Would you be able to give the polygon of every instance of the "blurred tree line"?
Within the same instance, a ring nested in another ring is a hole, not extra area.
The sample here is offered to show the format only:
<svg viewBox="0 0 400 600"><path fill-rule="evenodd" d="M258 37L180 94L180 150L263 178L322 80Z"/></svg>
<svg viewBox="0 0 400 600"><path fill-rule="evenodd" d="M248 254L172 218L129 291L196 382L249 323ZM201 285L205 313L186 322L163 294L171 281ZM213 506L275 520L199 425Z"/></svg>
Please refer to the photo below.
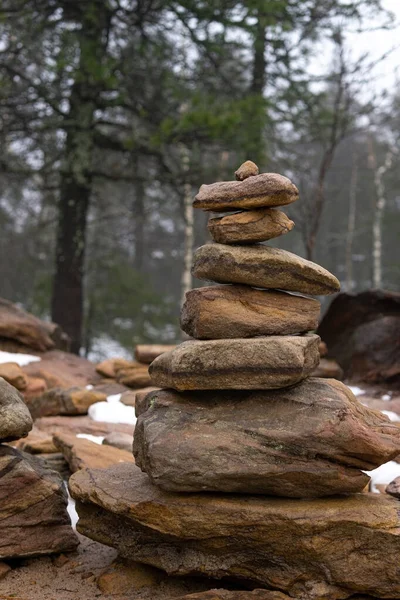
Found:
<svg viewBox="0 0 400 600"><path fill-rule="evenodd" d="M395 289L399 280L400 269L395 250L400 221L399 143L400 129L400 90L385 96L372 93L370 57L353 58L346 40L348 28L358 29L373 17L376 27L390 27L392 16L382 9L380 0L183 0L0 0L0 282L0 295L61 324L73 339L73 351L99 352L110 339L129 349L134 341L173 341L179 337L178 319L182 285L187 287L191 249L207 241L206 215L191 215L188 200L202 183L233 178L233 171L247 158L259 163L260 170L282 172L300 187L301 200L286 210L297 226L291 235L277 240L280 246L320 263L340 277L345 290L356 291L375 285ZM321 47L331 58L324 74L314 75L309 66Z"/></svg>

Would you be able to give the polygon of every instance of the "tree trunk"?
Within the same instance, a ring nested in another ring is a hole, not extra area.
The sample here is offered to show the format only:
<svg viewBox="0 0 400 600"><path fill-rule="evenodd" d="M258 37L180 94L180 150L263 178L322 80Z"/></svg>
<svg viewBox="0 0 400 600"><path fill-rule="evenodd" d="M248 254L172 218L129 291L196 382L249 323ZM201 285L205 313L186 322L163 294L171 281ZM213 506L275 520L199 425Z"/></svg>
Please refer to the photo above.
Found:
<svg viewBox="0 0 400 600"><path fill-rule="evenodd" d="M253 58L252 75L250 89L251 94L260 99L260 108L266 83L266 41L267 19L261 8L257 12L257 21L254 27ZM258 113L254 115L255 122L258 126L254 128L252 145L253 155L248 157L260 166L264 161L264 151L263 130L265 126L265 120L262 114ZM259 121L257 123L257 116ZM258 111L259 108L256 104Z"/></svg>
<svg viewBox="0 0 400 600"><path fill-rule="evenodd" d="M144 238L145 216L145 188L143 179L141 176L140 159L138 156L134 161L134 168L136 176L134 186L134 192L135 196L133 206L134 230L135 247L134 264L134 269L140 273L143 273L144 257Z"/></svg>
<svg viewBox="0 0 400 600"><path fill-rule="evenodd" d="M52 320L59 324L71 339L71 352L79 353L82 337L84 301L83 285L87 218L92 187L93 121L97 98L103 86L101 67L106 47L106 34L110 18L106 2L91 0L85 3L76 2L76 9L80 19L79 42L80 58L75 80L71 91L69 112L66 118L66 129L67 135L64 162L61 173L55 272L53 280L52 301Z"/></svg>
<svg viewBox="0 0 400 600"><path fill-rule="evenodd" d="M346 292L352 292L354 287L353 270L353 262L352 258L353 250L353 245L356 216L356 198L358 174L357 156L354 153L351 175L349 194L349 211L347 232L346 241L346 251L345 255L346 271Z"/></svg>
<svg viewBox="0 0 400 600"><path fill-rule="evenodd" d="M383 165L376 169L374 175L374 179L376 194L376 201L373 222L373 259L372 280L374 288L383 288L382 249L382 224L384 211L386 203L385 191L385 187L383 179L387 171L391 168L394 155L397 149L392 147L387 151Z"/></svg>
<svg viewBox="0 0 400 600"><path fill-rule="evenodd" d="M184 215L184 266L181 281L181 303L185 302L185 295L192 287L192 280L191 269L193 260L194 222L192 191L190 182L186 180L183 187ZM185 174L189 169L189 152L187 148L182 145L181 152L183 168Z"/></svg>

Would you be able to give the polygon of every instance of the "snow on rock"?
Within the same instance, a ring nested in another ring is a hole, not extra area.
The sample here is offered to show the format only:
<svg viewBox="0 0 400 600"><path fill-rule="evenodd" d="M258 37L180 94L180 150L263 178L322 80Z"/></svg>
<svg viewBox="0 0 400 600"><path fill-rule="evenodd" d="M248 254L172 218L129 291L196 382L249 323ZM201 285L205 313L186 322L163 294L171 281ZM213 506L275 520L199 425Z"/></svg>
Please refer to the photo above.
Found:
<svg viewBox="0 0 400 600"><path fill-rule="evenodd" d="M365 394L365 391L360 388L356 386L347 386L352 392L355 396L357 396Z"/></svg>
<svg viewBox="0 0 400 600"><path fill-rule="evenodd" d="M79 517L76 510L75 505L75 500L71 497L69 492L67 483L65 482L64 481L66 491L67 491L68 496L68 500L67 511L69 515L71 521L71 525L74 530L76 530L76 527Z"/></svg>
<svg viewBox="0 0 400 600"><path fill-rule="evenodd" d="M389 394L384 394L381 398L382 400L387 401L391 400L391 395Z"/></svg>
<svg viewBox="0 0 400 600"><path fill-rule="evenodd" d="M0 363L6 363L10 362L17 363L21 367L25 366L33 362L37 362L41 360L41 358L37 356L19 353L13 353L2 351L0 351Z"/></svg>
<svg viewBox="0 0 400 600"><path fill-rule="evenodd" d="M392 411L383 410L382 413L389 417L390 420L394 422L399 422L400 420L400 416L396 413Z"/></svg>
<svg viewBox="0 0 400 600"><path fill-rule="evenodd" d="M89 416L95 421L100 421L112 423L136 424L136 419L134 407L124 405L120 402L121 398L121 394L115 394L107 397L107 402L99 402L90 406L88 412Z"/></svg>
<svg viewBox="0 0 400 600"><path fill-rule="evenodd" d="M87 390L91 390L95 387L93 385L89 384L84 388Z"/></svg>
<svg viewBox="0 0 400 600"><path fill-rule="evenodd" d="M86 439L97 444L102 445L103 439L104 441L104 436L95 436L91 434L88 434L80 433L76 435L77 438Z"/></svg>
<svg viewBox="0 0 400 600"><path fill-rule="evenodd" d="M376 486L379 484L386 485L393 481L396 477L400 476L400 464L394 461L391 461L382 465L376 469L371 471L365 471L365 473L371 477L371 491L374 493L380 493Z"/></svg>

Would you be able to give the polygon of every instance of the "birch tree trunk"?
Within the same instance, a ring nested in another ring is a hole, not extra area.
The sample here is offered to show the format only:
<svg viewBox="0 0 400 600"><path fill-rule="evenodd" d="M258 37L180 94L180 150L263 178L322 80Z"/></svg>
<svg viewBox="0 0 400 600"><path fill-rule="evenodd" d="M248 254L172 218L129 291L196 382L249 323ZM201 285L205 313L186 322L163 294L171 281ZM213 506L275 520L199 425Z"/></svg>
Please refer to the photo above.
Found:
<svg viewBox="0 0 400 600"><path fill-rule="evenodd" d="M346 292L352 292L354 288L353 267L352 252L353 254L353 245L356 216L356 198L358 175L357 155L354 153L349 192L349 208L348 223L346 241Z"/></svg>
<svg viewBox="0 0 400 600"><path fill-rule="evenodd" d="M192 203L192 192L191 185L186 176L189 169L189 164L190 158L188 148L182 144L181 149L182 164L185 177L183 188L184 214L184 266L181 281L181 305L184 302L186 293L192 288L192 279L191 270L193 258L194 228L193 226L194 220L194 215Z"/></svg>
<svg viewBox="0 0 400 600"><path fill-rule="evenodd" d="M383 164L375 170L374 179L376 194L376 199L372 230L373 238L373 248L372 252L373 256L372 282L374 288L380 288L383 286L382 251L382 222L386 203L384 177L387 172L392 166L394 154L398 151L395 147L391 147L387 152Z"/></svg>

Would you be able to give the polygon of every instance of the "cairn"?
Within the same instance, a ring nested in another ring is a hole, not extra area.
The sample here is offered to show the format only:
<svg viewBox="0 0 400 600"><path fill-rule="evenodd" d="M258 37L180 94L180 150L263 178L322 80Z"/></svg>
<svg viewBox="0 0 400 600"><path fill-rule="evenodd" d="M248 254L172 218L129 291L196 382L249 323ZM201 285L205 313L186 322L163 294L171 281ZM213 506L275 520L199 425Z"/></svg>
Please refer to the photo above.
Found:
<svg viewBox="0 0 400 600"><path fill-rule="evenodd" d="M340 288L337 278L320 266L293 254L261 243L289 232L294 224L277 208L298 200L298 190L288 178L275 174L259 174L256 165L248 161L236 171L236 181L203 185L193 204L196 208L228 215L210 218L208 228L214 241L198 249L194 255L193 275L218 284L189 291L180 317L183 330L194 338L157 357L149 368L153 384L162 388L136 398L137 421L133 449L137 466L118 465L106 471L82 472L71 477L70 485L80 517L79 532L116 547L123 556L164 569L167 573L245 580L259 586L282 591L300 599L340 599L362 592L379 598L400 597L400 586L395 556L400 550L399 522L396 501L363 492L370 478L364 474L400 454L400 431L385 415L362 406L347 387L338 381L309 377L319 362L319 337L314 334L321 304L310 296L336 293Z"/></svg>

